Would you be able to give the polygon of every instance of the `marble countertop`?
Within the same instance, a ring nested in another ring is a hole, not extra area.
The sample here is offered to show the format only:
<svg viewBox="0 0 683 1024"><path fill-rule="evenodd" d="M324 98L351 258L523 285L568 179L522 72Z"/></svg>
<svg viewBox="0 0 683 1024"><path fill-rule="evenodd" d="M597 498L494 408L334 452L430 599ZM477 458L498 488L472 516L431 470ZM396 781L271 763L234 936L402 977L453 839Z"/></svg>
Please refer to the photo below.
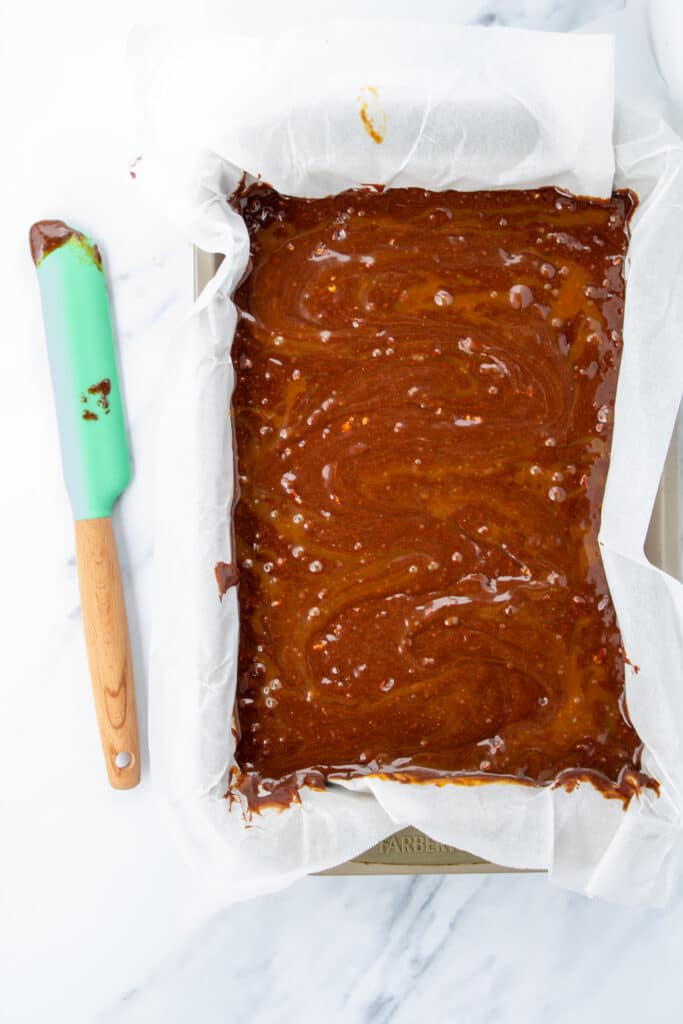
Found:
<svg viewBox="0 0 683 1024"><path fill-rule="evenodd" d="M134 465L134 480L115 512L133 643L143 741L146 727L148 641L151 616L152 517L156 389L175 327L192 300L192 249L140 198L128 168L136 154L123 57L126 35L136 21L183 20L188 8L179 1L146 0L92 8L74 0L64 0L53 23L47 3L16 7L1 36L0 73L4 110L4 241L0 260L3 300L0 384L7 485L2 506L2 644L4 735L0 755L4 784L0 800L0 1014L10 1024L26 1021L212 1024L232 1019L275 1024L283 1020L404 1024L425 1015L435 1022L508 1022L679 1021L683 1012L680 958L683 947L683 888L664 911L632 910L588 900L551 886L542 875L310 878L281 893L219 910L177 851L150 781L146 749L141 787L128 793L113 793L106 784L92 705L81 625L71 518L62 480L36 282L27 246L27 227L39 217L64 216L101 241L111 286ZM455 4L432 0L433 17L466 22L568 30L598 17L606 24L624 4L606 1L468 0ZM221 16L246 27L250 15L231 3L208 0L193 7L195 17ZM292 21L291 11L269 2L258 6L264 31ZM325 16L328 6L307 1L297 6L296 19ZM376 3L372 14L410 15L410 4ZM641 87L650 100L668 103L661 80ZM645 66L647 40L635 35L635 69ZM367 3L348 2L345 14L367 13Z"/></svg>

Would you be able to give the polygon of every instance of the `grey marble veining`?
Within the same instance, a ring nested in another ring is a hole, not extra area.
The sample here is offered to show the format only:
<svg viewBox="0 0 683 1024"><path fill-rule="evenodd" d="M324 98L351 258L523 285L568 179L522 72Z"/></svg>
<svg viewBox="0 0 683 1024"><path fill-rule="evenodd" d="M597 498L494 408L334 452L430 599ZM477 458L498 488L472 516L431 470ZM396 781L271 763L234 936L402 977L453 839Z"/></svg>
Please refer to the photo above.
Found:
<svg viewBox="0 0 683 1024"><path fill-rule="evenodd" d="M202 1020L203 1024L217 1024L231 1016L261 1024L279 1021L380 1024L410 1024L427 1016L436 1023L463 1021L472 1024L518 1021L528 1024L629 1021L675 1022L683 1011L683 988L667 983L683 936L683 906L680 899L666 911L635 911L586 900L548 885L543 876L339 879L307 879L285 892L233 907L214 916L181 947L98 1018L99 1024L159 1024L166 1021Z"/></svg>
<svg viewBox="0 0 683 1024"><path fill-rule="evenodd" d="M288 891L219 909L182 860L151 778L145 750L143 784L130 794L112 793L105 784L85 662L70 515L62 484L34 274L26 243L26 230L35 217L62 215L102 241L109 273L135 473L115 516L129 614L143 735L147 708L147 655L151 628L155 435L160 382L176 327L191 302L192 272L190 245L140 195L127 170L138 150L130 126L122 52L129 27L138 20L187 20L188 8L176 0L109 5L89 24L78 0L62 0L57 24L18 4L3 32L0 81L5 99L4 132L9 141L0 278L4 283L0 356L0 411L5 429L4 470L12 492L2 505L0 608L2 612L3 730L0 765L0 1020L28 1024L217 1024L235 1020L266 1024L387 1024L533 1024L679 1022L683 1015L680 963L683 946L683 890L665 911L635 911L583 899L550 885L542 875L305 879ZM434 0L424 8L435 20L565 30L610 18L624 6L617 0ZM219 0L205 0L192 14L227 18L240 28L286 25L315 17L369 15L414 18L415 4L350 0L344 7L305 0L293 7L263 1L258 10ZM70 55L55 70L55 53Z"/></svg>
<svg viewBox="0 0 683 1024"><path fill-rule="evenodd" d="M584 25L599 16L622 9L625 5L625 0L541 0L498 2L493 0L489 3L478 3L472 4L471 22L488 26L492 25L552 31L570 31Z"/></svg>

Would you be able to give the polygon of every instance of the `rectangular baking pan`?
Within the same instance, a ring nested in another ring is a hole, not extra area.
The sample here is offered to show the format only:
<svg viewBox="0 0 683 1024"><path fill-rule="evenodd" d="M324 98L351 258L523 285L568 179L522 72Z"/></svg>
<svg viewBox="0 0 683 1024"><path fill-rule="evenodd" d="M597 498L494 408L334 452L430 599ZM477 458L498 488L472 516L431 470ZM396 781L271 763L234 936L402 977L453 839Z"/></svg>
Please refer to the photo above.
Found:
<svg viewBox="0 0 683 1024"><path fill-rule="evenodd" d="M415 828L406 828L350 861L321 873L354 875L456 873L492 873L512 871L463 851L435 842ZM645 545L645 553L652 563L671 575L680 578L681 568L679 434L678 426L674 432L664 467ZM210 254L194 248L194 290L197 297L217 270L222 258L219 254Z"/></svg>

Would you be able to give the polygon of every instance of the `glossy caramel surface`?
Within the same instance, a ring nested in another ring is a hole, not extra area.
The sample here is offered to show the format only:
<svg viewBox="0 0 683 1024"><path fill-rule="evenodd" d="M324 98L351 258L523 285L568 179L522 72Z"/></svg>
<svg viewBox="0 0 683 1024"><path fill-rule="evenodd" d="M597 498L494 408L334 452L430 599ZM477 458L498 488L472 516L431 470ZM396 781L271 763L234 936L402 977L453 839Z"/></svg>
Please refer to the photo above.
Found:
<svg viewBox="0 0 683 1024"><path fill-rule="evenodd" d="M614 782L638 763L639 739L625 717L623 651L597 545L622 337L628 221L636 200L627 192L600 203L556 191L476 193L361 190L321 200L290 199L260 187L241 200L251 239L252 268L234 297L241 314L233 350L237 381L232 403L240 480L234 518L241 627L236 715L238 776L232 786L246 794L293 790L304 774L311 781L378 771L407 778L456 773L502 774L544 784L568 769L588 770Z"/></svg>

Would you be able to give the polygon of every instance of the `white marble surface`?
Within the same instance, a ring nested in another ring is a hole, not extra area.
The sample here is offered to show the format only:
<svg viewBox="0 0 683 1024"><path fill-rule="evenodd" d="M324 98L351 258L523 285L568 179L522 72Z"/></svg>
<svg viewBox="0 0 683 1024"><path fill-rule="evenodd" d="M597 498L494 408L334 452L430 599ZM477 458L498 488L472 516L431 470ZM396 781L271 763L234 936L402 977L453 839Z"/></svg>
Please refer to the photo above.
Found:
<svg viewBox="0 0 683 1024"><path fill-rule="evenodd" d="M134 22L187 18L188 6L176 0L100 5L64 0L57 11L44 1L14 8L0 23L0 94L4 100L2 180L4 234L0 270L3 285L0 399L5 477L1 515L3 741L0 753L0 1020L19 1022L217 1023L233 1019L259 1022L411 1022L424 1015L436 1022L494 1022L635 1021L674 1022L683 1014L680 962L683 945L683 891L666 911L634 911L588 901L550 886L542 876L307 879L284 893L221 909L177 853L151 785L146 751L142 785L130 793L113 793L106 785L92 709L81 628L70 514L62 483L35 278L26 240L28 225L41 216L63 216L101 240L111 284L135 474L116 515L133 640L142 730L145 735L147 646L150 624L154 427L158 383L175 325L191 301L191 248L139 198L127 166L136 155L122 56L127 32ZM622 7L611 1L467 0L458 3L428 3L433 17L566 30ZM223 16L246 26L250 16L235 3L196 0L192 17ZM292 19L291 6L259 4L260 24L278 26ZM648 66L645 37L634 34L630 75ZM339 7L306 1L297 5L295 18L332 15ZM375 3L371 13L410 14L411 4ZM663 88L653 80L641 89L651 101L666 101ZM344 13L368 13L368 3L348 2Z"/></svg>

